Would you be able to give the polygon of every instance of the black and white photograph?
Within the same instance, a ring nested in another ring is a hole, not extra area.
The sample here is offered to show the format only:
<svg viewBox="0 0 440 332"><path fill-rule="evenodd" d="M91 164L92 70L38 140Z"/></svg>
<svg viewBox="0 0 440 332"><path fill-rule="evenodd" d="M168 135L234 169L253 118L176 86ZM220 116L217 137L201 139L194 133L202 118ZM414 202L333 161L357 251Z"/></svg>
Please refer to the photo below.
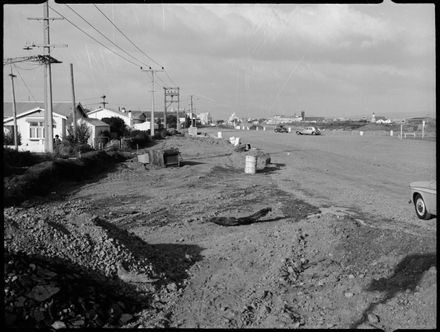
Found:
<svg viewBox="0 0 440 332"><path fill-rule="evenodd" d="M383 2L331 3L172 3L141 1L137 2L13 1L3 1L3 147L4 327L11 329L259 329L377 329L389 332L400 329L433 330L437 328L436 211L436 12L434 3Z"/></svg>

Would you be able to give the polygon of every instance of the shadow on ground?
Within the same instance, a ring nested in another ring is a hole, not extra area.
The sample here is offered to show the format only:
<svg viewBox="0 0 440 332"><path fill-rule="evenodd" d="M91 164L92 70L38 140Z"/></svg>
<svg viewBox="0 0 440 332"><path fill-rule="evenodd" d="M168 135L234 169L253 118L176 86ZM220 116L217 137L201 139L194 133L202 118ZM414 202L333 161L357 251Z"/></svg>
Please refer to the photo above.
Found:
<svg viewBox="0 0 440 332"><path fill-rule="evenodd" d="M166 277L157 281L157 285L164 285L171 282L180 283L189 277L187 270L196 262L202 260L201 251L204 249L196 245L172 244L156 244L152 245L147 243L140 238L132 233L122 229L111 223L101 218L97 218L95 221L97 225L106 230L108 235L123 244L128 250L134 254L136 259L141 259L145 258L152 262L155 269L158 273L164 273Z"/></svg>
<svg viewBox="0 0 440 332"><path fill-rule="evenodd" d="M368 320L368 314L373 312L373 311L377 305L385 303L397 295L399 292L407 290L414 292L425 272L433 266L436 267L436 253L431 253L429 254L415 254L407 256L395 267L394 272L389 278L381 278L377 280L372 280L366 291L373 292L383 292L383 297L379 301L371 303L364 311L362 317L351 325L350 328L356 328L360 325Z"/></svg>
<svg viewBox="0 0 440 332"><path fill-rule="evenodd" d="M269 173L281 170L281 168L285 166L285 164L281 163L271 163L267 165L266 166L265 168L261 170L257 170L257 173Z"/></svg>

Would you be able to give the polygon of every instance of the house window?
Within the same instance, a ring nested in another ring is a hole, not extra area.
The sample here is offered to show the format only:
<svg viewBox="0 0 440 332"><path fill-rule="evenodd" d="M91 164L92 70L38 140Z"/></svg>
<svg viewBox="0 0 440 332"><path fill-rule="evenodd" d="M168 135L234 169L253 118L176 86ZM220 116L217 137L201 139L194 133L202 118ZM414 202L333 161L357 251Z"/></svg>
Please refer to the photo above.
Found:
<svg viewBox="0 0 440 332"><path fill-rule="evenodd" d="M30 139L39 139L44 138L44 131L43 122L41 121L36 121L34 122L30 122Z"/></svg>

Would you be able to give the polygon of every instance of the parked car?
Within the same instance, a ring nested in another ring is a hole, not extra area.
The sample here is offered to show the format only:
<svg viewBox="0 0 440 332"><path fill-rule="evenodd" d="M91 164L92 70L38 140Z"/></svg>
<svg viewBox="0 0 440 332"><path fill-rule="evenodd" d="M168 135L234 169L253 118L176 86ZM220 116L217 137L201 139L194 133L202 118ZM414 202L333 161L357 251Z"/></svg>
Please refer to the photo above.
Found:
<svg viewBox="0 0 440 332"><path fill-rule="evenodd" d="M296 131L296 134L301 135L321 135L321 131L316 127L307 127L301 130Z"/></svg>
<svg viewBox="0 0 440 332"><path fill-rule="evenodd" d="M286 127L282 125L278 125L274 130L274 132L279 133L288 133L288 129Z"/></svg>
<svg viewBox="0 0 440 332"><path fill-rule="evenodd" d="M413 182L409 185L411 193L411 199L408 203L414 203L415 210L418 217L419 218L424 220L429 219L434 215L436 216L436 179L431 181L423 181Z"/></svg>

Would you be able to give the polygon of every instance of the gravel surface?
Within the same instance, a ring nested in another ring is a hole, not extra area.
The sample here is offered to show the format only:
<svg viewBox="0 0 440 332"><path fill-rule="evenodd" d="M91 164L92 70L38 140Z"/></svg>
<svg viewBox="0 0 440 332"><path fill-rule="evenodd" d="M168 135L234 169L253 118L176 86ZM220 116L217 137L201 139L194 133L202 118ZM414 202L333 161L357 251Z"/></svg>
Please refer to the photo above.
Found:
<svg viewBox="0 0 440 332"><path fill-rule="evenodd" d="M241 136L242 143L250 143L263 162L254 174L244 174L245 150L230 145L224 132L225 139L210 137L168 137L153 148L178 148L183 160L182 167L158 168L138 163L136 158L119 163L116 168L92 180L59 184L48 196L31 198L22 204L4 209L5 326L23 328L128 327L159 328L174 327L195 328L378 328L389 331L399 328L436 328L436 218L423 222L416 220L413 209L407 203L406 183L413 176L429 176L432 169L429 158L404 163L398 141L383 141L383 137L368 137L370 145L354 139L345 141L340 137L303 137L285 134L282 139L274 133L231 132L229 136ZM269 207L271 211L256 223L227 227L210 222L214 218L242 218ZM406 146L408 153L430 156L429 141Z"/></svg>

